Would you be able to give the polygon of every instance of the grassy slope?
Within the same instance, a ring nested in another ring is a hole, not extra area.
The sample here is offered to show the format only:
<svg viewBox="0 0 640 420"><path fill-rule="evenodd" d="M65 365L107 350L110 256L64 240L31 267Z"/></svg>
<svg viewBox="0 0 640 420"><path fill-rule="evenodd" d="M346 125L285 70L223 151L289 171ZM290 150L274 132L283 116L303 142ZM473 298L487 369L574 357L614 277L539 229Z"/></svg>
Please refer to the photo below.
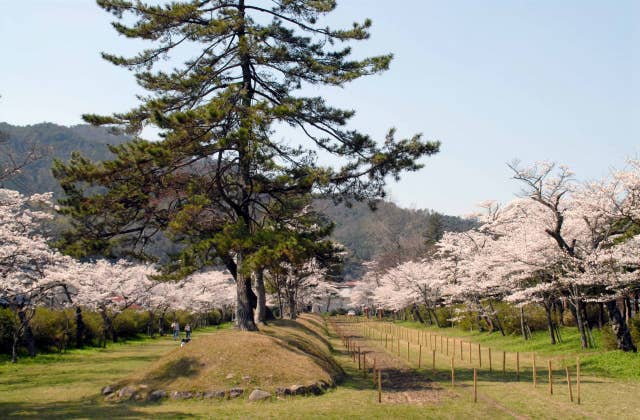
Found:
<svg viewBox="0 0 640 420"><path fill-rule="evenodd" d="M172 349L148 367L132 375L121 383L133 385L145 384L152 390L156 389L186 391L227 390L234 387L242 387L250 390L256 387L273 392L277 387L286 387L297 384L310 385L322 380L332 384L342 373L331 357L330 344L314 331L310 318L303 319L299 322L279 321L263 329L262 333L247 333L229 329L224 331L199 337L183 348L177 347Z"/></svg>

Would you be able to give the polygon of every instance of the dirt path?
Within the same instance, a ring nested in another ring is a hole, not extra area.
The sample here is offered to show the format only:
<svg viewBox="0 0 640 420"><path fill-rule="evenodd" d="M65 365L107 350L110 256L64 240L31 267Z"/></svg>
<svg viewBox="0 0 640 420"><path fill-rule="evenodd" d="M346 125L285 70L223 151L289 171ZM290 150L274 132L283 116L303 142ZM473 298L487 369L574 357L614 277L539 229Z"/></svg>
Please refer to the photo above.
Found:
<svg viewBox="0 0 640 420"><path fill-rule="evenodd" d="M363 336L357 323L342 322L335 325L336 332L347 337L352 346L359 350L367 358L367 369L370 373L372 368L371 361L375 360L376 369L381 369L383 389L382 398L383 403L408 404L424 405L437 403L445 398L461 398L461 392L469 395L472 391L468 385L459 385L454 389L445 388L439 383L431 379L433 374L415 369L402 357L406 355L406 350L401 347L398 355L397 341L393 344L389 341L385 350L385 343L369 337ZM528 419L528 418L506 407L490 397L479 395L479 401L516 419ZM357 367L357 356L354 361Z"/></svg>
<svg viewBox="0 0 640 420"><path fill-rule="evenodd" d="M357 325L351 325L346 322L338 326L343 334L347 336L354 347L359 349L366 359L368 373L370 377L374 362L376 369L380 369L382 374L383 402L390 403L431 404L439 401L444 397L456 397L457 395L443 388L437 383L431 380L425 373L417 371L396 355L385 350L384 345L370 338L362 336L358 331ZM354 362L357 367L357 356Z"/></svg>

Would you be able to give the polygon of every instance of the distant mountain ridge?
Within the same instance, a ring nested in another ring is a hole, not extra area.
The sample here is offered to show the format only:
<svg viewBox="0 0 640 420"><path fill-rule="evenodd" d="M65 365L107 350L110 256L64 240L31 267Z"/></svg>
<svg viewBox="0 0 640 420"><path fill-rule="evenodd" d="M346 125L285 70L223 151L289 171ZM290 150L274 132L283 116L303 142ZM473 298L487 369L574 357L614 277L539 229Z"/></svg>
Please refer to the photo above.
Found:
<svg viewBox="0 0 640 420"><path fill-rule="evenodd" d="M4 133L8 139L7 147L17 156L24 154L29 147L34 144L46 150L45 157L29 165L21 174L9 181L5 182L5 187L17 190L28 194L51 191L57 194L61 193L61 189L51 173L51 168L54 157L65 161L69 159L73 151L79 151L87 157L93 160L105 160L110 158L111 154L107 146L121 144L129 139L125 136L117 136L109 133L107 129L85 125L79 125L68 127L50 123L43 123L25 126L13 126L6 123L0 123L0 132Z"/></svg>
<svg viewBox="0 0 640 420"><path fill-rule="evenodd" d="M406 260L420 258L434 242L438 240L445 231L463 231L473 227L473 222L459 217L444 215L431 210L414 210L401 208L390 202L379 202L377 211L372 212L366 203L355 203L349 208L343 205L336 206L328 200L316 200L315 207L335 222L335 229L332 237L350 250L343 275L347 280L360 277L363 271L362 263L375 259L382 261L385 266L390 266ZM26 126L14 126L0 122L0 129L9 139L8 146L16 157L25 152L30 145L35 143L49 151L44 158L30 165L18 177L6 182L4 186L28 194L52 191L56 194L60 194L61 190L51 171L52 160L56 158L66 161L70 158L72 152L76 151L93 160L107 160L113 157L107 146L120 144L127 141L127 137L110 134L107 129L85 125L67 127L50 123L44 123Z"/></svg>

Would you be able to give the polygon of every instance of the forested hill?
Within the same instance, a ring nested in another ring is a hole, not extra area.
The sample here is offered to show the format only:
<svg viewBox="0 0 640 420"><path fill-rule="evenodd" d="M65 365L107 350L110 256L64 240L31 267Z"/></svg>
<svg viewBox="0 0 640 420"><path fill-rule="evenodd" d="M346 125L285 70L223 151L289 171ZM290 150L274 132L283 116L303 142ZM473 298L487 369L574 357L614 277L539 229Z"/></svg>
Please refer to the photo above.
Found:
<svg viewBox="0 0 640 420"><path fill-rule="evenodd" d="M51 174L52 159L57 158L67 161L73 151L79 151L85 156L94 160L103 160L109 158L111 154L108 149L107 144L116 145L126 141L127 137L111 135L106 129L83 125L69 127L48 123L43 123L27 126L14 126L4 123L0 123L0 131L9 142L4 146L17 157L23 156L30 148L35 147L41 152L43 158L29 165L20 175L5 183L4 187L18 190L24 193L34 193L50 191L61 192L57 182Z"/></svg>
<svg viewBox="0 0 640 420"><path fill-rule="evenodd" d="M361 263L375 258L387 265L394 265L401 261L418 257L426 251L430 243L437 241L444 231L462 231L471 228L472 222L457 217L444 215L428 210L413 210L401 208L390 202L379 202L377 211L372 212L365 203L354 203L350 209L343 205L335 206L330 201L318 200L315 206L335 222L334 239L346 246L351 251L344 273L346 279L357 278L362 272ZM5 183L4 187L12 188L27 194L51 191L61 193L60 189L50 170L53 158L68 159L73 151L77 151L94 160L104 160L112 157L106 145L115 145L126 141L126 137L111 135L107 130L86 125L67 127L49 123L45 123L22 127L13 126L0 122L0 130L9 141L5 146L17 157L34 145L46 151L44 158L30 165L17 177Z"/></svg>
<svg viewBox="0 0 640 420"><path fill-rule="evenodd" d="M442 234L447 231L464 231L473 227L474 222L463 218L441 214L431 210L402 208L391 202L379 202L376 211L371 211L366 203L354 203L350 209L343 205L335 206L330 201L318 200L315 207L335 222L334 239L346 246L352 253L345 268L345 277L358 277L362 274L361 263L375 259L384 267L390 267L407 260L419 258L425 254L430 246L441 238Z"/></svg>

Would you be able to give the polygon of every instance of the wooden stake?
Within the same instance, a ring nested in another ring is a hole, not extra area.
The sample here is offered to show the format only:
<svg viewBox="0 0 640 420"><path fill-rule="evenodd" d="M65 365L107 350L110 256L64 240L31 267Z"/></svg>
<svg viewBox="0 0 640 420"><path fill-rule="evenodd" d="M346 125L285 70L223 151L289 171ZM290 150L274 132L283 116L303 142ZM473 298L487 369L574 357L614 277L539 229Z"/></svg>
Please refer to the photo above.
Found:
<svg viewBox="0 0 640 420"><path fill-rule="evenodd" d="M506 373L506 354L503 350L502 355L502 369L503 377Z"/></svg>
<svg viewBox="0 0 640 420"><path fill-rule="evenodd" d="M410 344L408 340L407 343L407 359L410 363Z"/></svg>
<svg viewBox="0 0 640 420"><path fill-rule="evenodd" d="M363 375L366 379L367 375L366 358L366 353L363 353Z"/></svg>
<svg viewBox="0 0 640 420"><path fill-rule="evenodd" d="M577 394L577 403L580 404L581 402L581 377L580 364L580 360L578 356L576 359L576 374Z"/></svg>
<svg viewBox="0 0 640 420"><path fill-rule="evenodd" d="M488 350L489 366L489 372L492 372L492 356L491 349L489 346Z"/></svg>
<svg viewBox="0 0 640 420"><path fill-rule="evenodd" d="M446 355L449 355L449 337L447 337L446 340Z"/></svg>
<svg viewBox="0 0 640 420"><path fill-rule="evenodd" d="M520 367L519 352L516 352L516 375L518 381L520 377Z"/></svg>
<svg viewBox="0 0 640 420"><path fill-rule="evenodd" d="M482 365L482 361L481 350L481 346L482 345L478 344L478 356L479 366L481 369Z"/></svg>
<svg viewBox="0 0 640 420"><path fill-rule="evenodd" d="M419 344L419 353L418 364L418 368L422 367L421 366L421 360L422 348L422 344Z"/></svg>
<svg viewBox="0 0 640 420"><path fill-rule="evenodd" d="M400 337L398 337L397 342L397 355L400 356Z"/></svg>
<svg viewBox="0 0 640 420"><path fill-rule="evenodd" d="M440 352L442 355L443 351L443 336L440 336Z"/></svg>
<svg viewBox="0 0 640 420"><path fill-rule="evenodd" d="M373 385L377 384L376 383L376 371L377 365L376 367L377 361L375 357L374 356L373 363L372 375L373 377Z"/></svg>
<svg viewBox="0 0 640 420"><path fill-rule="evenodd" d="M548 364L548 374L549 390L549 394L552 395L553 395L553 380L552 367L552 363L549 359Z"/></svg>
<svg viewBox="0 0 640 420"><path fill-rule="evenodd" d="M533 386L535 387L537 386L537 382L536 365L536 358L534 353L533 355L533 363L532 372Z"/></svg>
<svg viewBox="0 0 640 420"><path fill-rule="evenodd" d="M436 356L435 358L436 352L436 350L432 350L432 368L434 375L435 373L435 362Z"/></svg>
<svg viewBox="0 0 640 420"><path fill-rule="evenodd" d="M477 370L475 367L473 370L473 379L474 397L474 403L477 403Z"/></svg>
<svg viewBox="0 0 640 420"><path fill-rule="evenodd" d="M570 373L568 367L565 367L567 382L570 397L570 401L573 402L573 397L571 380Z"/></svg>
<svg viewBox="0 0 640 420"><path fill-rule="evenodd" d="M382 401L382 387L381 374L381 370L378 370L378 402L381 403Z"/></svg>
<svg viewBox="0 0 640 420"><path fill-rule="evenodd" d="M454 363L454 359L455 358L451 357L451 386L454 387L455 385L455 372Z"/></svg>
<svg viewBox="0 0 640 420"><path fill-rule="evenodd" d="M361 357L360 348L358 345L357 355L358 353L358 370L362 369L361 368Z"/></svg>

